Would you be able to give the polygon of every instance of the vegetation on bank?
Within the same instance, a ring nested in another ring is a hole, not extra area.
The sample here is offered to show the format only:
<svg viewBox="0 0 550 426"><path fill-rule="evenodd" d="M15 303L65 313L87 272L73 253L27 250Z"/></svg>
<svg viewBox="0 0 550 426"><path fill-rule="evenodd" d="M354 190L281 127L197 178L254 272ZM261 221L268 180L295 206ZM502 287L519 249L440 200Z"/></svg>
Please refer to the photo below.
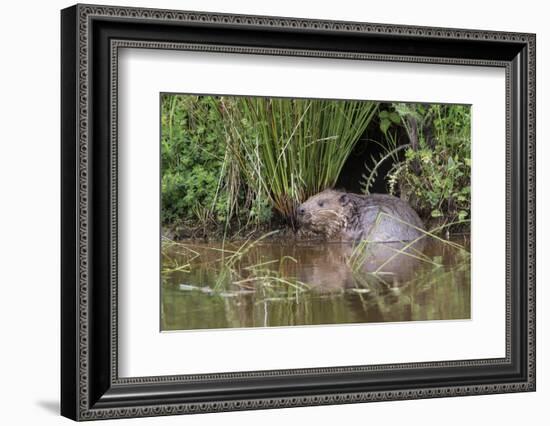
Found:
<svg viewBox="0 0 550 426"><path fill-rule="evenodd" d="M471 163L470 142L471 122L470 107L462 105L422 104L413 104L393 103L380 113L381 119L380 124L383 135L382 155L372 160L364 180L364 192L368 193L381 164L388 161L392 163L386 178L389 193L406 199L426 222L433 222L434 218L438 224L464 221L470 218L471 198ZM406 137L406 143L398 144L398 133L404 130Z"/></svg>
<svg viewBox="0 0 550 426"><path fill-rule="evenodd" d="M223 96L163 95L161 105L162 228L175 237L241 237L255 231L264 232L280 227L293 228L294 208L310 196L336 184L340 175L346 172L345 164L359 144L377 144L383 148L379 155L372 156L365 166L363 190L369 193L375 180L384 179L388 192L406 199L424 219L435 219L442 224L470 219L470 110L468 106L385 103L362 101L313 100ZM364 134L375 128L376 139L365 139Z"/></svg>

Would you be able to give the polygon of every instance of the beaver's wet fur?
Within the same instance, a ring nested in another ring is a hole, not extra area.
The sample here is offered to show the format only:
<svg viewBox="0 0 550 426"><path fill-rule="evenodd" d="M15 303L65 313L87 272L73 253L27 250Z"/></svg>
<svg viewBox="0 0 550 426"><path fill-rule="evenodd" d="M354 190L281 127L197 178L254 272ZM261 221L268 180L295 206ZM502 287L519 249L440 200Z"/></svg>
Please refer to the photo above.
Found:
<svg viewBox="0 0 550 426"><path fill-rule="evenodd" d="M351 241L366 240L376 242L390 242L415 240L423 235L424 224L415 211L410 207L408 203L394 196L385 194L375 194L363 195L328 189L311 197L298 207L297 212L299 225L329 240L336 241Z"/></svg>

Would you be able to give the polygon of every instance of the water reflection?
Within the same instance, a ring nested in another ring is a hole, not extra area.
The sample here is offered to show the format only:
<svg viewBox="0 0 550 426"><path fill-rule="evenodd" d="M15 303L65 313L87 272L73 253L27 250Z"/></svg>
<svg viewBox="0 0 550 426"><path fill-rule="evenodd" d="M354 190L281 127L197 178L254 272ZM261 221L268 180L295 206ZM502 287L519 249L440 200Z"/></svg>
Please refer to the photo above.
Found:
<svg viewBox="0 0 550 426"><path fill-rule="evenodd" d="M466 319L470 317L470 257L468 252L457 245L468 247L470 243L464 239L450 243L424 239L414 244L394 243L378 243L361 246L344 243L301 242L297 243L261 242L247 246L240 244L233 245L184 243L165 248L161 304L162 330L175 330L329 324L424 320Z"/></svg>

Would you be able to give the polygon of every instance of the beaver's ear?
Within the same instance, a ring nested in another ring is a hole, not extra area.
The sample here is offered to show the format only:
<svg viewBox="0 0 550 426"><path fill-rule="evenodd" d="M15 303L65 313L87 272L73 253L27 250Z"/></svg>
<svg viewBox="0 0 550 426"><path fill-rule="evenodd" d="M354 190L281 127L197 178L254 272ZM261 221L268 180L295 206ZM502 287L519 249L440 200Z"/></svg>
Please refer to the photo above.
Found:
<svg viewBox="0 0 550 426"><path fill-rule="evenodd" d="M340 196L339 201L342 206L344 206L348 204L350 200L349 201L349 196L345 193Z"/></svg>

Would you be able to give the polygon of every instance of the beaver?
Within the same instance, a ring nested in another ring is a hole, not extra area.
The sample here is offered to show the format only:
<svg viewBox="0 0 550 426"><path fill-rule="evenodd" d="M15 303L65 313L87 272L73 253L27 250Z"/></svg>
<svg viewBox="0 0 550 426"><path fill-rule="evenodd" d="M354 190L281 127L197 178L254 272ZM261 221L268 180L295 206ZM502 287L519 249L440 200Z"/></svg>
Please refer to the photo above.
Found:
<svg viewBox="0 0 550 426"><path fill-rule="evenodd" d="M415 211L403 200L389 194L375 194L363 195L328 189L311 197L299 206L296 212L299 225L314 232L329 240L340 241L351 241L366 240L376 242L386 242L411 241L423 236L424 224Z"/></svg>

